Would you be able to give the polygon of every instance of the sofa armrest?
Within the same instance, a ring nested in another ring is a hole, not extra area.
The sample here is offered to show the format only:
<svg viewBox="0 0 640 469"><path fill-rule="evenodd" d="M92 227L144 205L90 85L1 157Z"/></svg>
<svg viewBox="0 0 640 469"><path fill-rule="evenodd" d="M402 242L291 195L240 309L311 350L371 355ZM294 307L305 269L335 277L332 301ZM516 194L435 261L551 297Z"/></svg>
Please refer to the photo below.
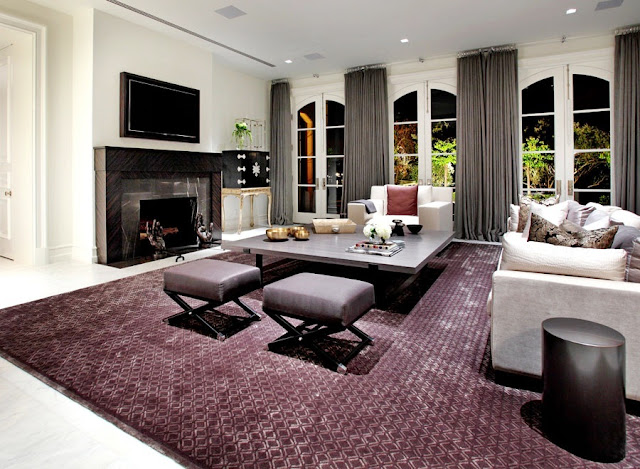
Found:
<svg viewBox="0 0 640 469"><path fill-rule="evenodd" d="M453 187L446 187L432 186L432 201L453 202Z"/></svg>
<svg viewBox="0 0 640 469"><path fill-rule="evenodd" d="M640 400L640 317L637 306L640 301L640 284L627 282L528 272L499 270L494 273L491 307L491 352L493 367L497 370L541 377L541 343L542 337L541 324L544 319L558 316L585 319L609 326L623 334L626 339L626 385L628 398Z"/></svg>
<svg viewBox="0 0 640 469"><path fill-rule="evenodd" d="M440 231L453 231L453 206L452 202L438 201L434 201L418 206L418 214L419 222L425 230Z"/></svg>
<svg viewBox="0 0 640 469"><path fill-rule="evenodd" d="M367 213L366 209L364 204L356 202L349 202L347 208L347 217L351 220L358 225L364 225L376 216L379 215L383 215L382 211L383 207L383 201L376 199L368 199L372 201L376 207L377 212L371 213Z"/></svg>

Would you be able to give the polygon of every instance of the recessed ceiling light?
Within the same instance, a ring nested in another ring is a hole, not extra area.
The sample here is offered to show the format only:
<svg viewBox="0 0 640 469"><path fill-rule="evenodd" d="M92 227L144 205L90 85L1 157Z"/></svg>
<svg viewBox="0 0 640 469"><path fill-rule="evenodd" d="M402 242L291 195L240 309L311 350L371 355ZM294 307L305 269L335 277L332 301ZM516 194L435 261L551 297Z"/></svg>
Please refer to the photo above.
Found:
<svg viewBox="0 0 640 469"><path fill-rule="evenodd" d="M399 42L404 43L408 43L409 41L409 39L405 38L404 38Z"/></svg>
<svg viewBox="0 0 640 469"><path fill-rule="evenodd" d="M286 62L285 63L289 64L293 63L293 61L289 59L288 59L284 61Z"/></svg>
<svg viewBox="0 0 640 469"><path fill-rule="evenodd" d="M573 14L577 12L577 9L573 8L569 8L571 9L566 10L566 14L568 15Z"/></svg>

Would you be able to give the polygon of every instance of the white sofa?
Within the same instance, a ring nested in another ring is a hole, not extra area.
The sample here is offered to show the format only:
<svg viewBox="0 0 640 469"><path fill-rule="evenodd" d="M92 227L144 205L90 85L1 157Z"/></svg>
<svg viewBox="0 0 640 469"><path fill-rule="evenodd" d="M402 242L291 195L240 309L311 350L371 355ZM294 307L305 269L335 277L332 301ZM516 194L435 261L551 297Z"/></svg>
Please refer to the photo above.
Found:
<svg viewBox="0 0 640 469"><path fill-rule="evenodd" d="M447 187L435 187L427 185L418 185L417 202L417 216L407 215L396 215L387 212L387 185L382 186L371 186L370 200L375 204L377 212L367 213L365 205L361 203L350 202L348 206L347 217L360 226L376 220L383 220L393 226L392 220L400 219L406 224L421 224L424 230L453 231L453 188Z"/></svg>
<svg viewBox="0 0 640 469"><path fill-rule="evenodd" d="M609 326L623 334L626 339L626 394L629 399L640 400L640 283L624 282L628 253L621 249L595 249L559 246L543 243L527 241L522 233L508 232L503 236L503 250L498 270L493 275L492 290L488 303L488 309L491 316L491 351L492 363L495 370L537 377L541 376L541 362L542 320L553 317L571 317L589 320ZM611 216L620 220L625 220L625 224L640 228L640 217L629 212L611 210ZM639 245L636 239L633 249L633 257Z"/></svg>

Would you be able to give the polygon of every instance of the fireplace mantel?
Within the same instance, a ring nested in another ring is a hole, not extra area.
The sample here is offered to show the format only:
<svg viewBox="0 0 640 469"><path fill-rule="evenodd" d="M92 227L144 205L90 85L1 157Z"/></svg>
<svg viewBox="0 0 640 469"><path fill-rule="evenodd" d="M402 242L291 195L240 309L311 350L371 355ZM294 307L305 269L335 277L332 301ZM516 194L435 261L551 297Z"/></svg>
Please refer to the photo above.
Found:
<svg viewBox="0 0 640 469"><path fill-rule="evenodd" d="M124 187L127 179L137 179L141 180L199 178L208 180L209 194L201 194L208 199L209 210L204 216L213 223L214 239L221 239L221 181L222 159L220 153L213 153L116 147L101 147L94 150L96 201L96 242L98 253L98 261L103 264L110 264L123 261L124 245L122 210Z"/></svg>

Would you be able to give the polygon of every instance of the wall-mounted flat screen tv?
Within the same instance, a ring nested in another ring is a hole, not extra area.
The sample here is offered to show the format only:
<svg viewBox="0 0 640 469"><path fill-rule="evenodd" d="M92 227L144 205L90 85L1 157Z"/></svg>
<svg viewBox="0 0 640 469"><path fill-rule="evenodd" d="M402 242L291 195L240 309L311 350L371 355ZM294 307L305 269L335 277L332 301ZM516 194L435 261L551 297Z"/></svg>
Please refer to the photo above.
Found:
<svg viewBox="0 0 640 469"><path fill-rule="evenodd" d="M200 139L200 91L198 90L128 73L123 71L120 76L121 91L120 102L120 137L129 137L199 143Z"/></svg>

